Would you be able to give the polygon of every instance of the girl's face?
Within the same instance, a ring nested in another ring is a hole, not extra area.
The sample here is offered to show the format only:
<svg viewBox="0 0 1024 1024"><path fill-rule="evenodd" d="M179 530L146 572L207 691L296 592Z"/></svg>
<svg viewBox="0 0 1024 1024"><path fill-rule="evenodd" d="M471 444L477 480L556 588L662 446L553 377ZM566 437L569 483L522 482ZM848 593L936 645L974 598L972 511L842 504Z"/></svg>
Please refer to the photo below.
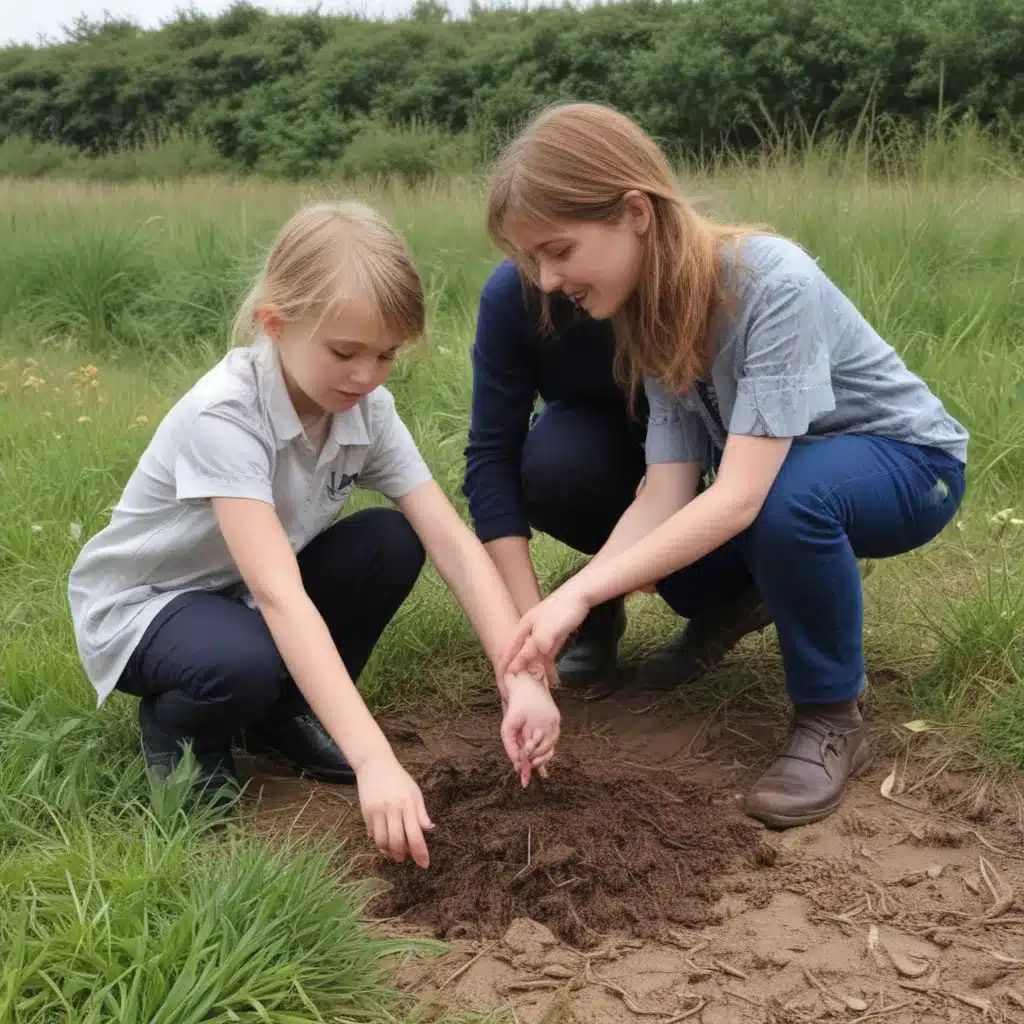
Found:
<svg viewBox="0 0 1024 1024"><path fill-rule="evenodd" d="M352 408L365 396L384 383L403 341L387 332L367 304L354 303L341 314L317 321L284 323L275 307L267 306L258 311L267 334L277 344L285 379L292 402L300 416L316 415L320 412L339 413Z"/></svg>
<svg viewBox="0 0 1024 1024"><path fill-rule="evenodd" d="M595 319L609 319L617 313L637 289L640 275L642 237L650 227L653 214L649 200L640 193L629 193L625 200L625 209L618 219L610 222L566 220L542 226L522 219L509 224L509 233L517 246L534 261L542 290L547 293L562 292Z"/></svg>

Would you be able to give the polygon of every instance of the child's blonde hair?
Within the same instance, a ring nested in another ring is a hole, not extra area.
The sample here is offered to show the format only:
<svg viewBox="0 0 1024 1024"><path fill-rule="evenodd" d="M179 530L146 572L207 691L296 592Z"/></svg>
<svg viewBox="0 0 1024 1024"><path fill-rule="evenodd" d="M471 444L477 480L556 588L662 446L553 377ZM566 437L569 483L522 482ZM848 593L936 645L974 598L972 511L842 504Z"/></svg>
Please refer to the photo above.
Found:
<svg viewBox="0 0 1024 1024"><path fill-rule="evenodd" d="M655 142L630 118L604 105L579 103L553 107L540 114L506 149L491 179L488 206L488 231L493 241L516 262L527 281L540 288L535 263L515 245L508 228L515 218L543 226L563 221L612 221L622 215L624 194L634 189L648 195L655 217L642 242L642 265L638 289L613 319L616 342L615 370L619 380L629 384L633 398L646 375L658 377L679 394L690 389L694 379L709 370L709 321L723 297L720 244L758 229L716 224L698 214L682 195L667 160ZM550 327L550 307L544 295L542 320Z"/></svg>
<svg viewBox="0 0 1024 1024"><path fill-rule="evenodd" d="M256 308L264 303L277 305L285 323L319 318L340 312L351 300L369 300L385 330L406 342L422 335L425 324L425 304L421 281L402 238L379 213L359 201L318 202L301 208L282 228L262 268L236 316L231 337L232 346L251 344L256 335Z"/></svg>

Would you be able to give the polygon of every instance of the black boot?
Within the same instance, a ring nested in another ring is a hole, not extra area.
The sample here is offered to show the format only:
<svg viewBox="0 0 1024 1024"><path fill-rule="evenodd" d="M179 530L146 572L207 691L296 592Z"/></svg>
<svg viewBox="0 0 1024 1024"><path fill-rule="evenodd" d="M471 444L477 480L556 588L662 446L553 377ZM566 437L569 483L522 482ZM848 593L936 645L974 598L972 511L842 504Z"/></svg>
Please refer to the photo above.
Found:
<svg viewBox="0 0 1024 1024"><path fill-rule="evenodd" d="M771 624L771 617L762 603L758 589L752 583L741 594L724 606L701 613L689 621L683 631L643 660L638 667L641 684L654 689L670 689L694 680L718 664L733 647L748 634L762 630Z"/></svg>
<svg viewBox="0 0 1024 1024"><path fill-rule="evenodd" d="M309 711L300 714L281 718L272 717L246 729L242 736L242 744L247 752L270 754L287 763L300 772L318 781L337 784L354 784L357 776L340 749L314 714Z"/></svg>
<svg viewBox="0 0 1024 1024"><path fill-rule="evenodd" d="M560 680L568 686L583 686L599 680L614 672L618 657L618 646L627 624L624 598L620 597L593 608L576 632L570 636L558 658L557 665Z"/></svg>
<svg viewBox="0 0 1024 1024"><path fill-rule="evenodd" d="M192 786L192 791L201 805L217 801L234 799L240 790L229 741L213 742L206 739L175 734L160 723L156 714L155 699L145 698L140 701L138 717L142 749L150 774L159 781L166 780L179 765L184 754L184 744L190 744L198 769L198 775Z"/></svg>

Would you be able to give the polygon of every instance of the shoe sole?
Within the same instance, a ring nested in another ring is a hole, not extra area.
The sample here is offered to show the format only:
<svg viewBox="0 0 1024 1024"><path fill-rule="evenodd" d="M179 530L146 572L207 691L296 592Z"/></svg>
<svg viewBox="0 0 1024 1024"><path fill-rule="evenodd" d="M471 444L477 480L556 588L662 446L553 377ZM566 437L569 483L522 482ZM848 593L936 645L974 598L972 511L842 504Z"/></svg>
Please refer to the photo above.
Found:
<svg viewBox="0 0 1024 1024"><path fill-rule="evenodd" d="M288 768L300 776L306 776L316 781L328 784L355 785L357 780L355 772L351 769L338 771L310 769L276 749L265 741L252 736L246 736L244 743L239 744L239 749L248 755L264 756Z"/></svg>
<svg viewBox="0 0 1024 1024"><path fill-rule="evenodd" d="M355 772L351 769L337 771L318 769L312 769L286 756L270 747L266 747L261 753L287 767L300 776L305 776L321 783L339 785L354 785L357 781Z"/></svg>
<svg viewBox="0 0 1024 1024"><path fill-rule="evenodd" d="M837 799L827 806L801 815L784 815L780 814L745 812L750 816L772 828L785 829L815 823L828 817L838 809L845 794L845 784ZM862 743L854 756L847 782L860 776L872 764L873 752L866 741Z"/></svg>

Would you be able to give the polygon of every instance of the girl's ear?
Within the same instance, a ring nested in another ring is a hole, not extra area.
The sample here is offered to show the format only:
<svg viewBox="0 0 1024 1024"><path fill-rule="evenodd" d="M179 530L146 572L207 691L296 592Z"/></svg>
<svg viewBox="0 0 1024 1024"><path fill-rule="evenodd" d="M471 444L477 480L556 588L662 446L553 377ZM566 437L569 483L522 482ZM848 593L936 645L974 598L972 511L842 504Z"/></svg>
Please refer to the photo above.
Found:
<svg viewBox="0 0 1024 1024"><path fill-rule="evenodd" d="M280 308L273 304L261 304L255 308L255 313L261 322L265 333L276 342L280 341L282 322Z"/></svg>
<svg viewBox="0 0 1024 1024"><path fill-rule="evenodd" d="M623 206L624 212L636 234L641 237L650 229L654 216L653 206L649 197L645 192L634 189L625 193L623 197Z"/></svg>

